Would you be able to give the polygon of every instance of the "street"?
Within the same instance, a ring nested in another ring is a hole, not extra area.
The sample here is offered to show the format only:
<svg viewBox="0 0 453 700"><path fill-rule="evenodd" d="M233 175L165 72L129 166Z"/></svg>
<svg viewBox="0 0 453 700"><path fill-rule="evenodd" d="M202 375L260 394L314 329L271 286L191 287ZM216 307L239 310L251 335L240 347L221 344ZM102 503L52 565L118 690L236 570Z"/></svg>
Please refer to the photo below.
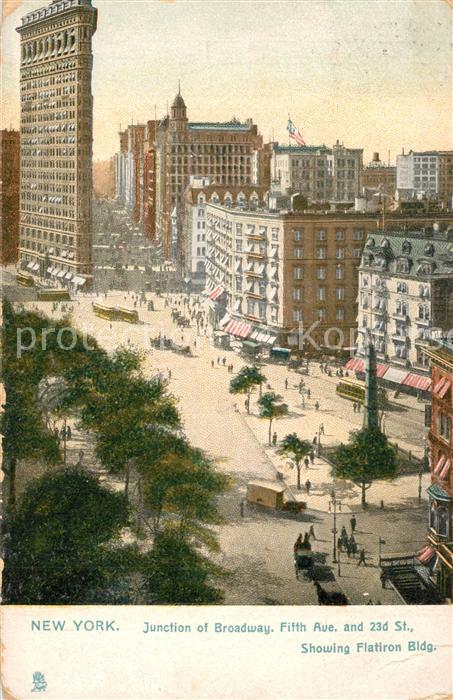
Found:
<svg viewBox="0 0 453 700"><path fill-rule="evenodd" d="M309 477L312 486L309 497L304 491L297 493L295 472L277 453L276 448L267 446L267 422L258 418L254 399L251 406L251 416L247 415L240 396L232 396L228 390L231 376L222 362L224 356L235 372L245 363L234 351L217 351L206 335L196 336L196 327L180 330L171 321L171 304L165 307L163 298L148 294L154 303L155 312L136 302L142 324L110 323L92 313L93 296L78 296L74 303L73 322L76 327L91 334L109 351L123 343L146 351L144 370L150 374L159 372L169 381L169 389L176 398L188 439L215 458L219 468L233 477L232 489L221 498L220 507L225 523L219 530L221 552L217 561L231 573L224 583L227 604L314 604L318 601L313 583L295 576L292 548L297 535L313 525L316 538L311 544L320 563L332 568L340 585L352 604L380 603L389 604L402 602L395 591L381 588L378 564L379 537L384 540L382 555L415 553L424 543L426 527L425 475L423 479L422 504L418 504L418 477L414 474L402 476L393 482L376 482L368 492L369 508L361 512L359 489L350 482L333 482L328 464L318 457L302 477L302 483ZM349 431L360 427L361 415L354 414L351 404L335 394L335 378L321 375L318 364L311 362L309 377L304 377L305 387L311 388L311 397L302 409L298 387L300 375L280 365L264 365L263 370L271 389L281 394L289 405L289 416L275 423L278 438L295 431L304 439L311 439L323 422L324 426L323 444L332 444L347 439ZM307 509L301 517L257 511L247 506L241 516L241 502L245 497L247 481L258 478L275 480L277 471L281 472L294 497L307 501ZM422 453L423 413L411 397L399 398L398 420L388 417L387 434L405 448ZM332 563L333 535L333 518L329 505L333 485L342 508L337 515L337 530L344 525L349 533L351 512L357 513L356 539L359 549L365 548L367 566L358 566L358 560L343 554L339 565ZM171 351L151 349L149 340L160 334L192 346L195 355L189 358ZM133 298L124 292L112 292L99 298L102 303L133 308ZM81 439L74 430L73 441L68 444L68 461L76 461ZM49 312L49 304L33 302L32 306ZM313 407L316 400L320 405L319 412ZM87 461L90 450L85 447Z"/></svg>

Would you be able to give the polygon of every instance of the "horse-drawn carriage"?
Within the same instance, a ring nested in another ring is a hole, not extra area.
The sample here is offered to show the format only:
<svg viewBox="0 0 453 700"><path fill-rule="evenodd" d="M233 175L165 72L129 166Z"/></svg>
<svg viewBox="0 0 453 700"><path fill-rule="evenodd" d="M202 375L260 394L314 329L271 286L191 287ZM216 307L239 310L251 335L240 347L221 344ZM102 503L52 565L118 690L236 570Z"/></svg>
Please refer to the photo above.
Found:
<svg viewBox="0 0 453 700"><path fill-rule="evenodd" d="M313 582L316 589L319 605L348 605L349 603L348 599L339 586L336 580L330 581L323 581L321 584L318 580L314 580Z"/></svg>
<svg viewBox="0 0 453 700"><path fill-rule="evenodd" d="M300 574L304 574L308 575L313 568L314 560L314 554L311 550L311 546L309 543L307 547L307 545L296 547L294 553L294 564L296 577L298 579Z"/></svg>

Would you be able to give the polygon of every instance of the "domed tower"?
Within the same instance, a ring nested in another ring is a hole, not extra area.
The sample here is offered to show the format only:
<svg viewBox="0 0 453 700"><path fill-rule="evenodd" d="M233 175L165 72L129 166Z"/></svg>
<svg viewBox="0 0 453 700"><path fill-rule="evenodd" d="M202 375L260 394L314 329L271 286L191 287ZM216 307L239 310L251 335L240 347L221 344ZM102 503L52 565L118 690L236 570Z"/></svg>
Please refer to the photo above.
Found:
<svg viewBox="0 0 453 700"><path fill-rule="evenodd" d="M171 107L170 126L170 131L183 131L186 127L188 121L187 116L187 109L183 98L181 94L179 89L177 94L173 102Z"/></svg>

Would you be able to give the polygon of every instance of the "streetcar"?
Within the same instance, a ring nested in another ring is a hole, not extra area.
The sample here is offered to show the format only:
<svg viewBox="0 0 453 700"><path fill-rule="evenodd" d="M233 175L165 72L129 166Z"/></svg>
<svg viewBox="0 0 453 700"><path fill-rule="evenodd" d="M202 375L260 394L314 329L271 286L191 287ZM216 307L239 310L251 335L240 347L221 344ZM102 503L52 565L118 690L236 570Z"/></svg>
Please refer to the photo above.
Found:
<svg viewBox="0 0 453 700"><path fill-rule="evenodd" d="M117 316L117 320L124 321L131 323L137 323L139 320L139 318L137 310L128 309L123 307L117 307L116 310Z"/></svg>
<svg viewBox="0 0 453 700"><path fill-rule="evenodd" d="M35 285L35 281L32 275L22 272L18 272L16 275L16 283L22 286L29 287L34 287Z"/></svg>
<svg viewBox="0 0 453 700"><path fill-rule="evenodd" d="M336 393L343 398L363 404L365 399L365 383L357 379L346 378L342 378L340 382L337 384ZM384 406L388 401L387 391L381 387L378 387L378 401L380 406Z"/></svg>
<svg viewBox="0 0 453 700"><path fill-rule="evenodd" d="M110 320L117 320L117 309L114 307L110 307L94 302L92 304L93 312L98 316L105 319Z"/></svg>
<svg viewBox="0 0 453 700"><path fill-rule="evenodd" d="M71 299L69 291L66 289L61 288L59 289L38 289L37 294L37 301L49 301L53 302L60 301L70 301Z"/></svg>

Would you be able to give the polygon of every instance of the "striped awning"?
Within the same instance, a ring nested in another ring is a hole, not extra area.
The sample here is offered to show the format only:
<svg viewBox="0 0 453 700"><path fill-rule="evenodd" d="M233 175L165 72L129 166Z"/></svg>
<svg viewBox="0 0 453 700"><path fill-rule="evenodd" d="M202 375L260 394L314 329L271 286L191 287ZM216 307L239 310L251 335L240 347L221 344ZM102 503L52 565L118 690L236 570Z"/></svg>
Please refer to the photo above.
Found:
<svg viewBox="0 0 453 700"><path fill-rule="evenodd" d="M442 379L437 382L435 386L433 391L435 395L442 399L444 398L451 385L451 381L444 377Z"/></svg>
<svg viewBox="0 0 453 700"><path fill-rule="evenodd" d="M346 363L345 368L347 370L359 372L363 372L364 370L364 362L362 359L356 358L352 358Z"/></svg>
<svg viewBox="0 0 453 700"><path fill-rule="evenodd" d="M210 299L213 301L216 301L224 291L224 287L220 285L219 285L212 291L210 295Z"/></svg>
<svg viewBox="0 0 453 700"><path fill-rule="evenodd" d="M389 367L385 374L383 378L387 381L398 384L403 384L404 381L408 374L407 370L402 370L398 368L394 367Z"/></svg>
<svg viewBox="0 0 453 700"><path fill-rule="evenodd" d="M416 556L419 561L423 564L427 565L436 555L435 549L431 545L427 545L418 552Z"/></svg>
<svg viewBox="0 0 453 700"><path fill-rule="evenodd" d="M383 377L384 375L387 371L389 367L389 365L378 363L377 362L376 371L376 376L379 378Z"/></svg>
<svg viewBox="0 0 453 700"><path fill-rule="evenodd" d="M418 390L429 391L432 381L430 377L423 376L415 373L409 373L403 382L403 385L409 386Z"/></svg>
<svg viewBox="0 0 453 700"><path fill-rule="evenodd" d="M441 455L438 460L432 473L438 476L442 480L447 480L451 467L451 461L446 455Z"/></svg>
<svg viewBox="0 0 453 700"><path fill-rule="evenodd" d="M224 330L228 333L236 336L242 338L247 338L250 334L252 330L252 326L246 322L233 319L229 321Z"/></svg>

